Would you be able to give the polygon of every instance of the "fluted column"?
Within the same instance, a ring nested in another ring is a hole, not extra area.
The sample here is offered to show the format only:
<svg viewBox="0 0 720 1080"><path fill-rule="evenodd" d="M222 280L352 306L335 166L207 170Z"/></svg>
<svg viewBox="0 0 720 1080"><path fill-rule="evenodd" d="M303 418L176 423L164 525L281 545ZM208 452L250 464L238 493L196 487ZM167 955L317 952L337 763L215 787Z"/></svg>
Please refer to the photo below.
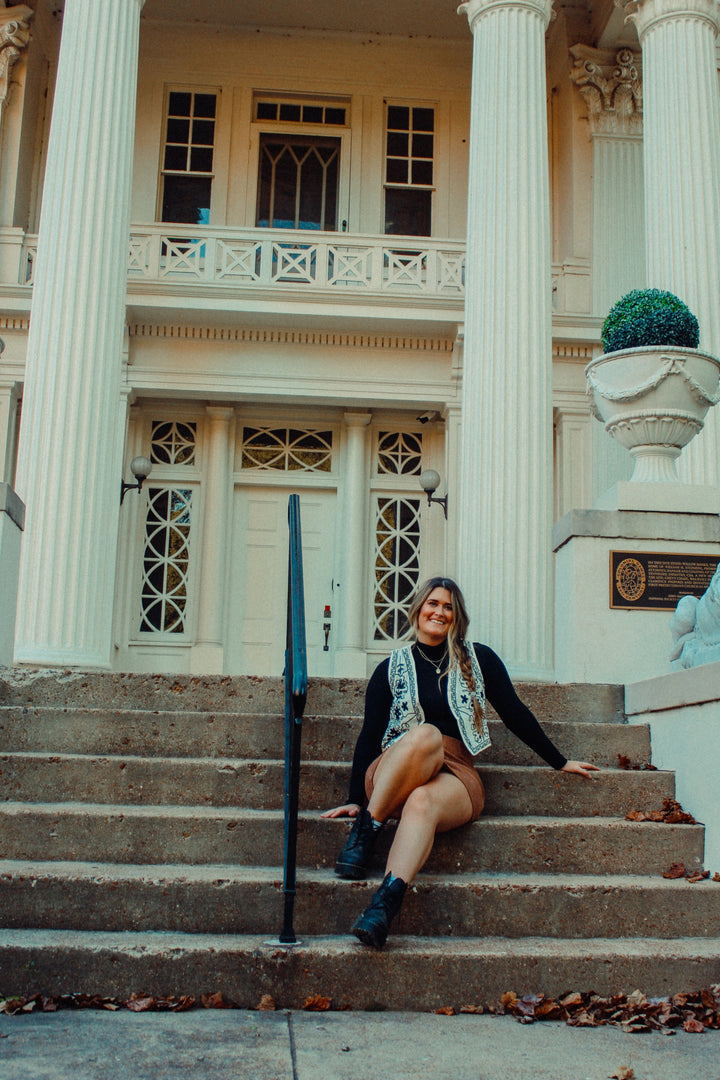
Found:
<svg viewBox="0 0 720 1080"><path fill-rule="evenodd" d="M516 674L545 678L552 674L551 531L552 501L551 310L548 150L544 35L550 16L551 0L469 0L459 8L467 14L474 37L471 109L467 254L460 501L459 576L469 601L473 637L495 646Z"/></svg>
<svg viewBox="0 0 720 1080"><path fill-rule="evenodd" d="M145 0L66 0L44 187L21 424L17 489L28 509L20 579L15 658L18 663L109 666L122 450L120 391L140 11Z"/></svg>
<svg viewBox="0 0 720 1080"><path fill-rule="evenodd" d="M232 497L231 472L231 438L234 409L226 407L208 406L205 411L208 419L207 449L203 501L202 551L198 595L198 626L195 645L192 651L191 665L193 673L223 673L225 598L228 594L227 561L229 533L229 522Z"/></svg>
<svg viewBox="0 0 720 1080"><path fill-rule="evenodd" d="M716 57L720 12L719 0L644 0L623 5L637 28L643 55L644 119L644 154L647 285L667 289L679 295L697 315L700 325L700 346L715 355L720 354L720 95ZM680 475L691 482L717 485L720 481L720 416L715 408L708 415L704 431L684 451L680 461Z"/></svg>
<svg viewBox="0 0 720 1080"><path fill-rule="evenodd" d="M366 676L366 610L367 606L366 541L369 471L368 435L372 414L365 412L346 412L343 417L345 432L345 455L342 492L341 520L343 524L343 541L340 546L336 596L337 612L337 643L335 651L335 675L348 676Z"/></svg>

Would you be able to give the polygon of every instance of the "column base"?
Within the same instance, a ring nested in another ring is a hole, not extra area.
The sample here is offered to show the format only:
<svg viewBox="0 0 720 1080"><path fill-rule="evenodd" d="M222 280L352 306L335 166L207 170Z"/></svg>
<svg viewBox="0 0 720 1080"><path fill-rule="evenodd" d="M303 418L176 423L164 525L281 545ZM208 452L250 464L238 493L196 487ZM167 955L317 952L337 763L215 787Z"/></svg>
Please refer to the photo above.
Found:
<svg viewBox="0 0 720 1080"><path fill-rule="evenodd" d="M190 661L189 670L190 674L208 675L224 673L224 648L222 644L210 642L200 642L193 646L190 653Z"/></svg>
<svg viewBox="0 0 720 1080"><path fill-rule="evenodd" d="M102 672L111 671L112 667L107 658L96 653L57 649L29 648L16 647L14 657L13 666L31 668L74 669L91 672L97 671Z"/></svg>

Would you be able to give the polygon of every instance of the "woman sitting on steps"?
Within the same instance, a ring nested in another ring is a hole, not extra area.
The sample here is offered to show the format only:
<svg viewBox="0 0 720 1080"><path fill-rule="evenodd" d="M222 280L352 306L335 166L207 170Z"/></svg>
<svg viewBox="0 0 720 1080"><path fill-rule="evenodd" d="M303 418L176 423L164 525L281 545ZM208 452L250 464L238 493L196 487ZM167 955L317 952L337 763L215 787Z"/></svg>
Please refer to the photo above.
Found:
<svg viewBox="0 0 720 1080"><path fill-rule="evenodd" d="M373 673L366 691L364 723L355 748L348 803L325 812L322 817L356 819L336 863L335 873L342 878L362 879L366 874L379 831L389 818L400 818L387 861L385 878L367 908L350 929L364 945L384 946L391 922L400 909L406 889L428 858L436 835L478 819L484 804L484 789L471 758L490 745L484 706L486 697L507 727L554 768L590 779L598 767L585 762L567 760L544 733L531 711L519 699L500 658L487 646L465 642L468 617L460 588L449 578L435 577L424 583L414 595L408 614L414 642L393 652Z"/></svg>

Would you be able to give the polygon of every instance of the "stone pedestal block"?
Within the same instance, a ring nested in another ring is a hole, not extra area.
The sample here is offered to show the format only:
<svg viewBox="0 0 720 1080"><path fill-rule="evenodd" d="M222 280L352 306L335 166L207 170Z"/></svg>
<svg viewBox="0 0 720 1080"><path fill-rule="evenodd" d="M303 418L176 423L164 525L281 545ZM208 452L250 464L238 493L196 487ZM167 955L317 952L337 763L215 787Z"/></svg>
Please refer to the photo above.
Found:
<svg viewBox="0 0 720 1080"><path fill-rule="evenodd" d="M633 552L705 554L720 557L720 519L713 513L663 513L648 511L573 510L557 523L553 532L553 548L555 552L555 671L558 682L629 683L662 675L670 671L668 655L673 642L669 627L672 612L666 610L610 609L610 552L616 550Z"/></svg>

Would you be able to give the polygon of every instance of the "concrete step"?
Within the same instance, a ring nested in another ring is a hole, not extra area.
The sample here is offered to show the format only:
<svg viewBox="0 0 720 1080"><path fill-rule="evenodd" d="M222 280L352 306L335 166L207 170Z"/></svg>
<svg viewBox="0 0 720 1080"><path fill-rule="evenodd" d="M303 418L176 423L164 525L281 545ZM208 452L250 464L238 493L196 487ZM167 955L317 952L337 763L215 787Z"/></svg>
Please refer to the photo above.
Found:
<svg viewBox="0 0 720 1080"><path fill-rule="evenodd" d="M52 706L0 706L0 752L45 751L56 753L88 753L188 757L211 756L257 758L282 758L284 754L284 719L280 713L251 713L75 708L70 710ZM621 753L637 766L651 761L649 726L607 722L603 724L550 720L543 723L544 730L568 757L590 760L601 766L617 766ZM359 717L336 716L314 717L309 714L303 722L302 749L304 759L350 761L361 724ZM481 760L509 764L537 764L540 759L498 721L489 721L492 746Z"/></svg>
<svg viewBox="0 0 720 1080"><path fill-rule="evenodd" d="M249 676L171 676L159 674L55 672L44 669L9 669L0 680L0 705L79 707L84 708L183 710L234 712L282 712L284 708L284 687L281 679ZM582 720L588 722L618 721L623 718L623 690L619 686L575 684L570 685L517 683L521 696L539 717L546 720ZM327 679L311 678L309 682L307 714L362 716L366 679Z"/></svg>
<svg viewBox="0 0 720 1080"><path fill-rule="evenodd" d="M279 760L253 760L230 758L154 758L124 755L101 755L31 753L0 754L0 788L6 798L28 802L76 802L221 806L241 806L251 809L282 808L284 795L284 763ZM608 769L591 783L542 767L481 765L478 770L486 790L486 813L585 816L625 816L628 810L660 810L664 797L674 797L674 774L670 772ZM320 810L346 801L351 767L346 763L306 761L302 767L300 796L302 808Z"/></svg>
<svg viewBox="0 0 720 1080"><path fill-rule="evenodd" d="M713 881L697 883L637 875L511 874L479 873L449 875L421 874L409 891L396 925L397 933L425 937L462 936L584 938L590 930L594 936L629 938L650 934L656 938L716 936L720 923L720 889ZM16 928L137 931L156 930L211 934L277 934L282 923L283 905L281 871L266 867L160 865L156 867L76 862L55 863L8 860L0 863L0 906L3 926ZM380 882L378 877L358 882L341 881L329 870L303 870L298 877L294 925L297 934L345 934Z"/></svg>
<svg viewBox="0 0 720 1080"><path fill-rule="evenodd" d="M720 981L720 938L676 938L669 949L667 939L644 939L450 938L420 939L405 935L392 936L383 951L366 949L350 937L309 937L294 947L283 946L263 935L209 935L139 932L97 932L7 929L0 931L0 968L4 992L20 995L85 993L127 998L133 991L157 995L194 995L221 990L242 1008L256 1008L264 994L272 995L278 1008L300 1008L315 994L330 998L333 1008L416 1010L496 1004L504 992L557 994L589 988L604 996L637 989L657 998L688 988L704 987Z"/></svg>
<svg viewBox="0 0 720 1080"><path fill-rule="evenodd" d="M282 866L283 816L280 812L192 806L147 806L73 803L35 804L8 802L0 805L0 858L99 861L147 864L175 862L197 865L205 863ZM702 825L674 825L629 822L617 818L495 817L483 815L479 821L438 837L427 865L428 872L472 872L477 871L565 873L659 873L673 862L682 861L688 869L702 866L704 831ZM332 865L349 827L346 821L322 819L317 813L303 812L299 819L298 865L320 867ZM376 864L381 865L394 831L389 826L380 838Z"/></svg>

